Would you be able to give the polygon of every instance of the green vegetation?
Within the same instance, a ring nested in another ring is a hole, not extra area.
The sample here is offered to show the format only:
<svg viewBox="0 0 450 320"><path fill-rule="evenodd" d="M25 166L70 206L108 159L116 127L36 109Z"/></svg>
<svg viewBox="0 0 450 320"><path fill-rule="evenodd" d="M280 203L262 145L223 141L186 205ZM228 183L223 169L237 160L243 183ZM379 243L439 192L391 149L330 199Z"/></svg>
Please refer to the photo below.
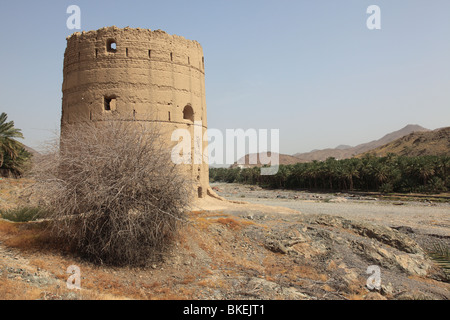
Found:
<svg viewBox="0 0 450 320"><path fill-rule="evenodd" d="M14 222L23 222L34 221L45 217L46 215L45 211L40 208L36 207L20 207L16 208L3 211L0 211L0 218L1 218Z"/></svg>
<svg viewBox="0 0 450 320"><path fill-rule="evenodd" d="M438 242L434 244L432 249L428 250L428 253L433 260L441 267L448 276L450 276L450 250L448 246L444 243L440 242Z"/></svg>
<svg viewBox="0 0 450 320"><path fill-rule="evenodd" d="M24 145L14 139L23 137L21 130L14 127L14 122L12 121L7 122L7 113L1 113L0 116L0 174L4 176L9 176L11 175L17 177L23 175L29 163L29 159L31 158L31 154L25 150Z"/></svg>
<svg viewBox="0 0 450 320"><path fill-rule="evenodd" d="M299 163L292 165L280 165L278 173L271 176L262 176L258 167L239 169L241 168L210 168L210 182L233 182L259 185L264 187L292 189L309 189L329 191L345 191L352 190L371 191L387 193L398 192L436 193L449 191L450 185L450 156L425 156L409 157L390 154L385 157L376 157L372 155L367 155L360 159L356 158L338 160L331 158L321 162L317 161L306 163Z"/></svg>

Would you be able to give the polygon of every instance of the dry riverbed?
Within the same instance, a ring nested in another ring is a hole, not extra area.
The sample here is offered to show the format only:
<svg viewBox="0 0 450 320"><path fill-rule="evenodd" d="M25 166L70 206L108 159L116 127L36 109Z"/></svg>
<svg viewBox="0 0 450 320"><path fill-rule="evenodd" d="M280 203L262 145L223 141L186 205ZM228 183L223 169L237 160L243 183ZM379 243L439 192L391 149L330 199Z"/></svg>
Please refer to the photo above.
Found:
<svg viewBox="0 0 450 320"><path fill-rule="evenodd" d="M343 217L349 219L363 220L403 230L412 236L419 238L423 241L432 243L434 239L443 239L448 241L450 237L450 202L431 202L426 200L416 201L381 200L370 196L358 196L342 193L314 193L301 191L283 190L270 190L254 186L230 183L212 183L211 185L219 195L231 200L244 201L251 203L270 206L280 206L300 211L304 215L324 214Z"/></svg>

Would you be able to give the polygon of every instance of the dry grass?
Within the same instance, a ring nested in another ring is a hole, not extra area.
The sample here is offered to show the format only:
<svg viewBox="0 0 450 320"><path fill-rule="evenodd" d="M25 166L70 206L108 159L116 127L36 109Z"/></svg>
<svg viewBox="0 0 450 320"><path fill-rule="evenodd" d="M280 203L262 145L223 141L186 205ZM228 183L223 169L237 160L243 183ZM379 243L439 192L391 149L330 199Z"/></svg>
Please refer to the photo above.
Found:
<svg viewBox="0 0 450 320"><path fill-rule="evenodd" d="M193 211L194 212L189 213L188 216L191 223L197 228L202 231L206 230L213 225L217 223L223 225L227 227L233 231L238 231L248 226L253 225L267 228L266 226L262 226L255 223L255 222L244 219L241 219L234 216L220 212Z"/></svg>
<svg viewBox="0 0 450 320"><path fill-rule="evenodd" d="M237 230L241 229L242 225L233 218L229 217L227 218L221 218L217 219L217 222L224 225L233 230Z"/></svg>
<svg viewBox="0 0 450 320"><path fill-rule="evenodd" d="M365 300L365 294L350 294L345 297L349 300Z"/></svg>
<svg viewBox="0 0 450 320"><path fill-rule="evenodd" d="M266 280L273 281L277 281L283 279L293 282L300 281L306 279L322 282L326 282L328 279L327 275L319 272L316 267L307 265L303 265L295 264L290 263L289 259L284 256L280 256L276 257L270 255L266 257L264 261Z"/></svg>
<svg viewBox="0 0 450 320"><path fill-rule="evenodd" d="M46 261L41 258L35 258L30 260L30 264L36 267L36 268L43 269L47 269L47 265Z"/></svg>
<svg viewBox="0 0 450 320"><path fill-rule="evenodd" d="M17 223L4 221L0 221L0 234L5 239L4 242L7 246L18 249L22 251L35 251L58 252L69 252L70 248L66 246L61 242L57 241L51 234L45 223Z"/></svg>
<svg viewBox="0 0 450 320"><path fill-rule="evenodd" d="M252 221L241 219L237 220L236 218L226 217L228 218L221 218L217 219L217 222L225 225L233 230L239 230L243 228L244 227L251 225L257 225Z"/></svg>
<svg viewBox="0 0 450 320"><path fill-rule="evenodd" d="M0 298L3 300L35 300L40 298L42 291L38 288L32 286L19 281L10 280L3 276L4 277L0 277Z"/></svg>
<svg viewBox="0 0 450 320"><path fill-rule="evenodd" d="M190 274L186 276L185 275L184 279L179 282L181 284L186 285L192 283L197 280L197 276L193 275L194 274Z"/></svg>
<svg viewBox="0 0 450 320"><path fill-rule="evenodd" d="M322 286L322 289L328 292L335 292L336 290L328 285L326 284Z"/></svg>
<svg viewBox="0 0 450 320"><path fill-rule="evenodd" d="M63 241L71 244L85 258L98 264L145 266L151 260L160 260L169 250L184 218L193 193L192 184L183 172L181 167L171 162L171 149L162 139L162 134L156 125L139 125L118 121L111 121L104 123L83 123L65 126L60 139L60 149L56 145L53 151L35 160L34 176L37 182L34 189L42 201L43 206L51 215L53 234Z"/></svg>
<svg viewBox="0 0 450 320"><path fill-rule="evenodd" d="M53 245L57 245L52 239L48 231L44 230L41 231L37 230L29 229L23 231L16 235L11 237L5 241L5 244L11 247L19 249L24 251L43 250L44 248L51 249ZM59 248L53 247L54 250L58 250Z"/></svg>
<svg viewBox="0 0 450 320"><path fill-rule="evenodd" d="M18 207L30 205L30 201L32 200L30 196L30 188L34 183L34 179L24 178L17 179L13 178L1 178L0 183L0 211L7 210Z"/></svg>
<svg viewBox="0 0 450 320"><path fill-rule="evenodd" d="M347 293L343 295L348 299L351 300L364 300L365 296L368 292L367 289L360 283L365 283L363 282L353 282L355 283L350 283L347 287Z"/></svg>
<svg viewBox="0 0 450 320"><path fill-rule="evenodd" d="M0 233L2 233L4 235L10 236L18 233L19 232L17 224L11 222L0 220Z"/></svg>
<svg viewBox="0 0 450 320"><path fill-rule="evenodd" d="M412 275L408 276L409 279L423 283L428 284L442 288L446 289L450 291L450 284L439 281L433 280L435 279L426 278L414 275Z"/></svg>
<svg viewBox="0 0 450 320"><path fill-rule="evenodd" d="M224 289L229 287L229 284L224 281L225 280L219 279L220 280L214 279L203 279L196 283L196 285L203 287L214 288L220 288Z"/></svg>
<svg viewBox="0 0 450 320"><path fill-rule="evenodd" d="M337 263L336 265L335 261L331 260L327 266L327 270L332 271L337 269Z"/></svg>

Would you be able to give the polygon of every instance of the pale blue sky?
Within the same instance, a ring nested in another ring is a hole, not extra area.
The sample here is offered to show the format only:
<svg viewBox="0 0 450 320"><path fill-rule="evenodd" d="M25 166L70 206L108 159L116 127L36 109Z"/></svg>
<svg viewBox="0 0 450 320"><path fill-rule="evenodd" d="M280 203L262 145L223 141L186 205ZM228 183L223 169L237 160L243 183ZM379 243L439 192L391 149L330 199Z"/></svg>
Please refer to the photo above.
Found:
<svg viewBox="0 0 450 320"><path fill-rule="evenodd" d="M330 0L252 1L248 0L170 1L78 1L46 0L38 1L2 1L0 8L0 94L0 112L5 112L25 134L25 143L36 149L60 127L62 70L66 37L75 31L66 28L67 7L73 3L81 7L81 30L93 30L110 25L158 29L201 42L205 56L208 127L224 130L230 128L280 128L280 152L290 154L345 144L354 145L376 139L408 124L418 124L431 129L450 125L450 1L446 0ZM367 7L373 4L381 7L381 30L370 30L366 28Z"/></svg>

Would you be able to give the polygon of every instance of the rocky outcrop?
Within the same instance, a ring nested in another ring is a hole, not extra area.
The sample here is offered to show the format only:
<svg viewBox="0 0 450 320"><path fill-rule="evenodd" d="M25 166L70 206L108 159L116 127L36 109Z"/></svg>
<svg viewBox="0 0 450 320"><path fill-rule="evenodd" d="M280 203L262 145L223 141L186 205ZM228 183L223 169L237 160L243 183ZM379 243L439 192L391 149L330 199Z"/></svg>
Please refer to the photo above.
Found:
<svg viewBox="0 0 450 320"><path fill-rule="evenodd" d="M398 230L384 226L372 224L364 221L353 221L339 217L326 215L322 215L312 219L310 222L313 223L340 228L355 232L357 234L369 238L374 239L406 253L423 254L422 248L413 240L407 236L399 232Z"/></svg>
<svg viewBox="0 0 450 320"><path fill-rule="evenodd" d="M349 237L343 241L355 253L359 255L368 261L387 268L397 268L411 275L426 276L428 271L432 268L432 263L427 257L423 249L411 238L397 230L384 226L372 224L364 221L354 221L335 216L322 215L310 218L309 223L327 226L338 229L337 231L344 234L350 232L361 237Z"/></svg>
<svg viewBox="0 0 450 320"><path fill-rule="evenodd" d="M295 265L313 269L318 273L325 275L328 279L323 283L334 290L333 300L341 297L334 295L338 292L348 296L354 293L354 287L364 287L359 298L371 300L396 299L408 298L404 293L415 290L419 292L414 296L438 299L449 297L445 290L439 289L437 285L434 292L430 292L430 287L426 279L435 278L437 270L435 265L422 248L411 238L395 229L370 223L363 221L351 220L335 216L324 215L285 217L283 223L270 224L270 214L266 219L266 223L272 226L267 229L251 228L246 231L246 235L260 243L268 251L290 260ZM371 274L367 273L369 266L378 267L380 271L381 285L378 289L371 289L365 283ZM317 291L311 292L300 290L302 294L312 297L318 297ZM315 285L323 282L315 280Z"/></svg>

